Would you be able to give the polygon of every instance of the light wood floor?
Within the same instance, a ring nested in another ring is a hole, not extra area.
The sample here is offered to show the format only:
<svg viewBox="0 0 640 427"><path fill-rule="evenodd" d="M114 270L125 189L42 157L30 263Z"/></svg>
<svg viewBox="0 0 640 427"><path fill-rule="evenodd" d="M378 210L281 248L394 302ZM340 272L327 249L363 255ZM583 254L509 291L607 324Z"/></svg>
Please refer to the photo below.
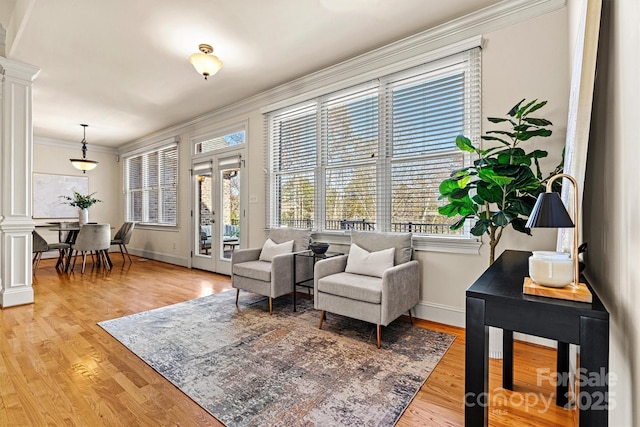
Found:
<svg viewBox="0 0 640 427"><path fill-rule="evenodd" d="M96 322L160 307L229 289L230 282L228 277L138 258L123 266L119 255L114 254L115 267L109 275L88 265L85 275L56 273L53 260L43 260L34 279L35 304L0 310L0 426L151 426L164 425L197 426L220 425L216 420L100 328ZM515 346L515 393L500 389L500 361L491 360L490 385L493 402L490 408L490 426L576 426L575 411L561 409L552 404L547 411L540 401L534 406L534 397L550 399L555 388L548 382L536 385L536 368L554 370L556 353L552 350L517 342ZM464 424L464 330L425 321L418 321L419 326L456 334L456 340L401 418L398 426L459 426Z"/></svg>

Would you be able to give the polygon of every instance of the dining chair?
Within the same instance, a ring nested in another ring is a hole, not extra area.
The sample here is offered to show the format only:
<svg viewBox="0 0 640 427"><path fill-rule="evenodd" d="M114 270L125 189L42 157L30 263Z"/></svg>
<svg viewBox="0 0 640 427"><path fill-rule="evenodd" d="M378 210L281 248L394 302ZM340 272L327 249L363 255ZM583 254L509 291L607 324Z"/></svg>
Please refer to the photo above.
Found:
<svg viewBox="0 0 640 427"><path fill-rule="evenodd" d="M79 252L82 256L82 273L84 273L86 262L86 258L87 252L91 253L96 252L98 263L103 263L105 267L110 270L110 263L107 252L110 246L110 224L86 224L81 227L79 232L75 241L71 246L71 250L75 252L74 260L70 271L74 270Z"/></svg>
<svg viewBox="0 0 640 427"><path fill-rule="evenodd" d="M58 233L59 239L59 243L68 243L70 244L74 242L76 236L80 226L79 222L59 222L59 229Z"/></svg>
<svg viewBox="0 0 640 427"><path fill-rule="evenodd" d="M48 245L45 239L38 233L34 230L32 233L33 244L32 245L32 252L34 255L32 262L32 271L35 276L42 256L42 253L48 251Z"/></svg>
<svg viewBox="0 0 640 427"><path fill-rule="evenodd" d="M35 229L32 233L33 239L33 247L32 252L35 254L32 262L33 266L33 274L35 275L42 257L42 253L53 250L59 250L58 259L56 265L57 269L60 265L64 266L64 259L66 251L70 248L70 244L66 243L48 243Z"/></svg>
<svg viewBox="0 0 640 427"><path fill-rule="evenodd" d="M123 258L123 262L126 261L124 256L125 252L129 260L132 264L132 260L128 251L126 247L130 240L135 226L135 222L124 222L113 238L110 243L112 245L118 245Z"/></svg>

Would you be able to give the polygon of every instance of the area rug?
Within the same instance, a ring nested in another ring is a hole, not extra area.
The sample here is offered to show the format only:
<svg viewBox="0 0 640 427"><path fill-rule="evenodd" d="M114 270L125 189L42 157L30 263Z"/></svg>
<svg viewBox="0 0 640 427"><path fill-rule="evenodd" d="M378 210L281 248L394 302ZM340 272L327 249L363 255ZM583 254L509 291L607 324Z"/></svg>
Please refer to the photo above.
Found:
<svg viewBox="0 0 640 427"><path fill-rule="evenodd" d="M269 316L267 299L241 291L239 307L235 305L235 290L170 306L99 323L100 326L216 418L228 426L391 426L395 424L455 338L451 335L416 327L398 320L382 330L382 349L375 347L375 325L328 313L322 330L318 330L319 312L313 309L312 301L302 299L293 313L290 296L274 299L274 314Z"/></svg>

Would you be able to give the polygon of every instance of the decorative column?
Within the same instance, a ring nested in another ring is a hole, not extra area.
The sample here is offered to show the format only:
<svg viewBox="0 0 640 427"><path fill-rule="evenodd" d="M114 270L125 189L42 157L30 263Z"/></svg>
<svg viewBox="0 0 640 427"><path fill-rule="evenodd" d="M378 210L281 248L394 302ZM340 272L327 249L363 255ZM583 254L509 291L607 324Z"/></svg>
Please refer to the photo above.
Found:
<svg viewBox="0 0 640 427"><path fill-rule="evenodd" d="M32 108L32 85L39 72L38 68L0 57L0 239L0 304L2 308L34 302L31 259L32 253L32 232L34 228L32 217L32 179L33 157Z"/></svg>

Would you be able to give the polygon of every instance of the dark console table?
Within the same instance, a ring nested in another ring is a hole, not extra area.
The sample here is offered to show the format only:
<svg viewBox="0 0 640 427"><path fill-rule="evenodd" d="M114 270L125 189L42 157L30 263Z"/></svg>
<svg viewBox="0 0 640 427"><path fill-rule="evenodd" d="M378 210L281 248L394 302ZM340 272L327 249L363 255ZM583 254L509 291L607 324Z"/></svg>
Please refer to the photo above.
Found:
<svg viewBox="0 0 640 427"><path fill-rule="evenodd" d="M488 426L488 336L489 326L503 329L503 385L505 389L513 390L513 331L556 340L558 344L557 373L565 378L569 370L569 343L580 345L580 365L578 375L580 386L576 402L579 409L579 427L604 427L608 425L608 386L607 382L609 353L609 314L592 288L587 284L593 296L592 304L523 294L523 280L528 274L528 260L530 252L507 250L466 291L465 403L465 426ZM557 388L556 405L565 406L567 402L568 383L559 381Z"/></svg>
<svg viewBox="0 0 640 427"><path fill-rule="evenodd" d="M293 311L296 312L296 290L298 286L305 287L309 289L314 289L313 277L302 281L296 281L296 257L302 257L312 259L313 265L319 260L331 258L337 256L344 255L343 253L335 252L326 252L322 254L317 254L311 250L307 250L294 253L293 266ZM308 282L312 282L309 284L304 284Z"/></svg>

